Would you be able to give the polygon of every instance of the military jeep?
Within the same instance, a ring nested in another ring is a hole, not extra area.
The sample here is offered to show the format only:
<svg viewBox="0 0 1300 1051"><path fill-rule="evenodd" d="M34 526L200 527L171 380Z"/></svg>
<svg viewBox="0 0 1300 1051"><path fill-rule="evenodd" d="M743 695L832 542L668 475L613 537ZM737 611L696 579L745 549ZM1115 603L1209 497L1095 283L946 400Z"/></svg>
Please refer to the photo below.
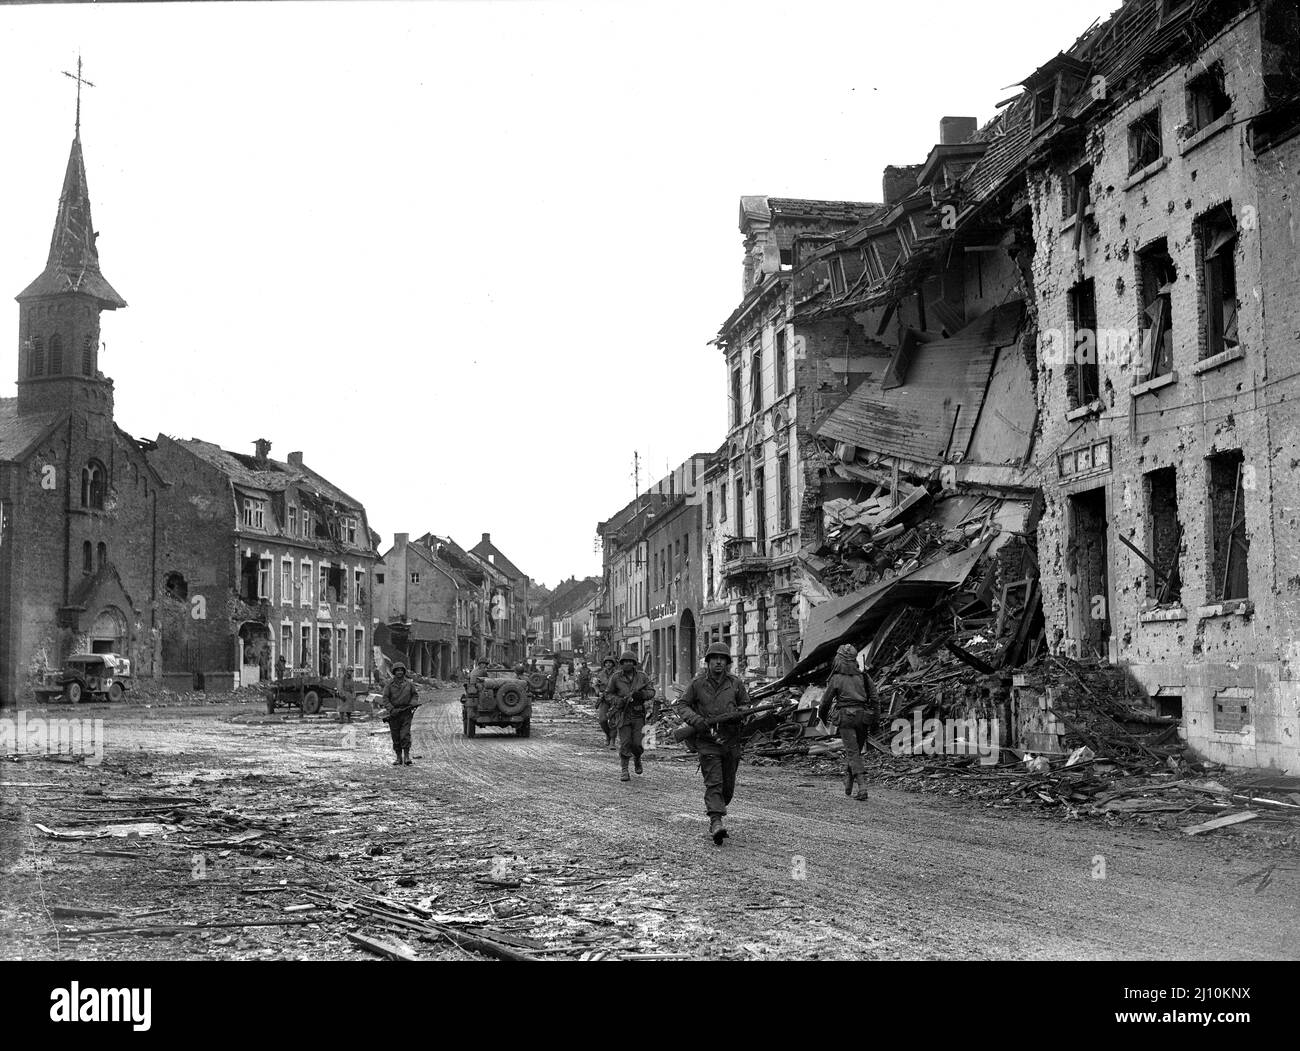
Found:
<svg viewBox="0 0 1300 1051"><path fill-rule="evenodd" d="M532 704L526 682L511 672L494 669L476 683L471 679L466 685L464 694L461 699L463 732L466 737L475 737L479 726L513 726L520 737L530 737Z"/></svg>

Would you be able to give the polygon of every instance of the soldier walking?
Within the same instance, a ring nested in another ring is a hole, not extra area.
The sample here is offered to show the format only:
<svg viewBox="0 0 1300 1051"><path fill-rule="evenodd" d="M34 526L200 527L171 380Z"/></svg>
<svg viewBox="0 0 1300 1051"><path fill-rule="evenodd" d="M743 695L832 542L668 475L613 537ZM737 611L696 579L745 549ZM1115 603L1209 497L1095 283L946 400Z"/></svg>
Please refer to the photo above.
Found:
<svg viewBox="0 0 1300 1051"><path fill-rule="evenodd" d="M642 756L643 752L642 734L646 718L646 702L654 699L655 687L639 668L636 654L629 650L622 653L619 661L620 670L611 676L605 688L604 697L608 705L610 724L616 728L620 749L621 771L620 781L629 781L629 760L633 761L636 774L643 774Z"/></svg>
<svg viewBox="0 0 1300 1051"><path fill-rule="evenodd" d="M736 713L750 704L743 681L730 673L731 657L728 647L716 642L705 653L706 671L693 680L675 705L683 720L696 730L695 743L705 787L704 797L706 810L710 820L709 833L718 846L729 835L722 822L734 794L737 771L743 749L740 718L712 724L707 721Z"/></svg>
<svg viewBox="0 0 1300 1051"><path fill-rule="evenodd" d="M418 701L418 695L413 682L408 679L405 664L398 662L392 666L392 679L385 688L381 702L389 709L388 720L393 747L396 757L392 765L413 765L410 757L411 741L411 724Z"/></svg>
<svg viewBox="0 0 1300 1051"><path fill-rule="evenodd" d="M843 742L846 767L844 783L846 795L853 795L855 782L857 786L856 800L865 801L869 798L862 750L866 744L868 734L874 730L879 718L877 693L871 679L857 666L857 651L851 644L843 644L837 650L832 669L818 712L819 718L829 724L832 706L836 708L839 734Z"/></svg>
<svg viewBox="0 0 1300 1051"><path fill-rule="evenodd" d="M595 687L597 699L596 712L599 724L605 735L607 748L613 748L616 742L617 732L615 727L611 724L609 706L605 693L609 682L616 672L616 661L611 655L603 658L601 668L595 679Z"/></svg>

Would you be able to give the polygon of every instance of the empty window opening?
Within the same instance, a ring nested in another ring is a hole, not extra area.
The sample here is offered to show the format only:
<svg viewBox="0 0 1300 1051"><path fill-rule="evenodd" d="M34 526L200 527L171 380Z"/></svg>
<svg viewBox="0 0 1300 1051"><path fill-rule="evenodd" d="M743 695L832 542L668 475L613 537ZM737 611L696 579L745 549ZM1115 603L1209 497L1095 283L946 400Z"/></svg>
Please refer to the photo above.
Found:
<svg viewBox="0 0 1300 1051"><path fill-rule="evenodd" d="M732 409L731 418L732 426L736 427L740 425L742 417L741 374L740 368L732 370L731 383L731 393Z"/></svg>
<svg viewBox="0 0 1300 1051"><path fill-rule="evenodd" d="M761 347L756 345L752 353L750 374L751 392L751 413L758 413L762 407L762 358Z"/></svg>
<svg viewBox="0 0 1300 1051"><path fill-rule="evenodd" d="M347 584L346 571L342 566L328 565L322 567L322 575L324 583L324 601L331 603L341 603L346 601L347 595L346 590Z"/></svg>
<svg viewBox="0 0 1300 1051"><path fill-rule="evenodd" d="M754 480L755 490L755 514L756 554L764 555L767 534L766 505L766 470L764 466L757 469Z"/></svg>
<svg viewBox="0 0 1300 1051"><path fill-rule="evenodd" d="M1105 491L1100 488L1070 496L1070 542L1066 550L1066 568L1069 591L1070 637L1078 641L1081 656L1107 657L1111 628L1109 614L1107 566L1107 527Z"/></svg>
<svg viewBox="0 0 1300 1051"><path fill-rule="evenodd" d="M1203 323L1201 358L1225 352L1238 346L1238 307L1235 262L1235 249L1237 241L1237 227L1229 205L1223 205L1209 213L1195 224L1201 273L1200 291Z"/></svg>
<svg viewBox="0 0 1300 1051"><path fill-rule="evenodd" d="M1130 163L1129 174L1134 174L1161 159L1163 152L1160 113L1159 109L1154 109L1129 125L1128 136L1129 159Z"/></svg>
<svg viewBox="0 0 1300 1051"><path fill-rule="evenodd" d="M1072 327L1072 352L1065 370L1068 402L1072 409L1087 405L1100 397L1099 367L1096 333L1097 328L1094 282L1090 278L1075 286L1070 292L1069 304Z"/></svg>
<svg viewBox="0 0 1300 1051"><path fill-rule="evenodd" d="M83 542L83 574L92 574L94 570L92 545L90 541Z"/></svg>
<svg viewBox="0 0 1300 1051"><path fill-rule="evenodd" d="M1158 715L1162 717L1181 719L1183 714L1183 699L1181 695L1172 695L1160 694L1153 698L1156 704Z"/></svg>
<svg viewBox="0 0 1300 1051"><path fill-rule="evenodd" d="M256 555L241 555L240 564L240 582L239 597L246 602L253 603L257 602L259 598L259 576L261 561Z"/></svg>
<svg viewBox="0 0 1300 1051"><path fill-rule="evenodd" d="M776 332L775 376L776 392L779 397L787 392L787 337L785 328L778 328Z"/></svg>
<svg viewBox="0 0 1300 1051"><path fill-rule="evenodd" d="M99 542L96 547L96 554L97 570L103 570L107 561L107 548L105 542Z"/></svg>
<svg viewBox="0 0 1300 1051"><path fill-rule="evenodd" d="M1064 180L1062 199L1062 218L1074 217L1081 221L1087 208L1091 205L1091 184L1094 167L1090 164L1080 164L1069 172Z"/></svg>
<svg viewBox="0 0 1300 1051"><path fill-rule="evenodd" d="M96 461L92 461L82 470L81 506L93 509L104 509L105 479L106 473L103 465Z"/></svg>
<svg viewBox="0 0 1300 1051"><path fill-rule="evenodd" d="M1174 340L1171 312L1171 299L1176 277L1176 271L1165 240L1161 238L1138 253L1137 261L1141 306L1139 321L1142 331L1142 344L1144 359L1147 369L1145 375L1152 378L1167 374L1173 370L1173 350Z"/></svg>
<svg viewBox="0 0 1300 1051"><path fill-rule="evenodd" d="M779 514L779 529L783 532L791 528L791 504L789 458L787 453L778 458Z"/></svg>
<svg viewBox="0 0 1300 1051"><path fill-rule="evenodd" d="M734 536L743 537L745 533L745 521L743 497L743 478L737 474L734 485L735 501Z"/></svg>
<svg viewBox="0 0 1300 1051"><path fill-rule="evenodd" d="M1037 91L1034 97L1034 127L1036 128L1051 120L1055 114L1057 97L1057 85L1054 77L1051 82Z"/></svg>
<svg viewBox="0 0 1300 1051"><path fill-rule="evenodd" d="M1147 594L1160 605L1181 602L1181 546L1182 534L1179 520L1175 468L1171 466L1146 473L1146 491L1150 526L1149 555L1156 568L1148 570Z"/></svg>
<svg viewBox="0 0 1300 1051"><path fill-rule="evenodd" d="M1208 504L1211 577L1207 591L1211 602L1248 597L1248 566L1249 540L1246 529L1245 494L1243 485L1244 459L1242 451L1233 450L1208 457Z"/></svg>
<svg viewBox="0 0 1300 1051"><path fill-rule="evenodd" d="M174 599L182 601L188 599L188 583L180 572L174 571L166 574L164 578L164 588L168 596Z"/></svg>
<svg viewBox="0 0 1300 1051"><path fill-rule="evenodd" d="M95 346L93 336L88 333L83 340L81 359L81 371L84 376L92 376L94 373L94 352Z"/></svg>
<svg viewBox="0 0 1300 1051"><path fill-rule="evenodd" d="M327 627L320 627L318 633L318 653L319 661L318 666L319 674L327 677L333 675L332 642L333 631Z"/></svg>
<svg viewBox="0 0 1300 1051"><path fill-rule="evenodd" d="M1187 88L1187 110L1191 133L1200 131L1228 112L1233 102L1225 89L1224 72L1221 63L1215 63L1203 73L1189 81Z"/></svg>
<svg viewBox="0 0 1300 1051"><path fill-rule="evenodd" d="M719 491L718 512L718 519L720 523L727 521L728 500L727 499L727 483L724 481L720 483Z"/></svg>

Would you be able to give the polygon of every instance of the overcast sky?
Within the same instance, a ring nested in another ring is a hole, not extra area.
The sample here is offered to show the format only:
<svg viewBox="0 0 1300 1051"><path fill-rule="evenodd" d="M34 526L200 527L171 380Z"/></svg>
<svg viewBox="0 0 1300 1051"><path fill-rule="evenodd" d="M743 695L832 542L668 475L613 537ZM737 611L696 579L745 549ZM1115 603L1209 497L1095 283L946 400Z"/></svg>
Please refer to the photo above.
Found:
<svg viewBox="0 0 1300 1051"><path fill-rule="evenodd" d="M448 534L470 547L485 530L515 564L546 584L599 571L594 526L633 497L632 452L642 455L642 488L694 452L716 449L725 434L726 382L720 352L706 344L740 299L739 197L746 194L879 201L882 167L923 161L945 114L991 118L1009 86L1069 44L1118 0L947 2L914 3L347 3L18 6L0 8L0 293L1 397L15 394L18 294L43 269L73 130L77 50L83 55L82 137L102 270L130 307L103 316L101 368L116 381L116 423L135 436L198 437L244 453L265 436L276 459L302 449L306 463L363 502L386 550L395 531Z"/></svg>

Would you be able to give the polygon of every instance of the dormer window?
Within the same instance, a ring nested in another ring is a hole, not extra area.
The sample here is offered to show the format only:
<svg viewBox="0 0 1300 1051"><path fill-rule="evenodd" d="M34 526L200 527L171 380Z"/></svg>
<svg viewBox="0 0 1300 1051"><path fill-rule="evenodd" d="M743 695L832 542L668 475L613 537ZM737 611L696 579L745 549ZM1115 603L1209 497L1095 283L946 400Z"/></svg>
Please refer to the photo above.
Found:
<svg viewBox="0 0 1300 1051"><path fill-rule="evenodd" d="M829 269L831 288L833 295L838 296L843 295L846 290L846 280L842 258L836 257L830 261Z"/></svg>
<svg viewBox="0 0 1300 1051"><path fill-rule="evenodd" d="M1054 79L1036 91L1034 97L1034 129L1038 128L1052 120L1055 115L1058 96L1058 83Z"/></svg>
<svg viewBox="0 0 1300 1051"><path fill-rule="evenodd" d="M265 501L244 496L242 503L242 515L241 520L243 525L260 529L264 527Z"/></svg>

